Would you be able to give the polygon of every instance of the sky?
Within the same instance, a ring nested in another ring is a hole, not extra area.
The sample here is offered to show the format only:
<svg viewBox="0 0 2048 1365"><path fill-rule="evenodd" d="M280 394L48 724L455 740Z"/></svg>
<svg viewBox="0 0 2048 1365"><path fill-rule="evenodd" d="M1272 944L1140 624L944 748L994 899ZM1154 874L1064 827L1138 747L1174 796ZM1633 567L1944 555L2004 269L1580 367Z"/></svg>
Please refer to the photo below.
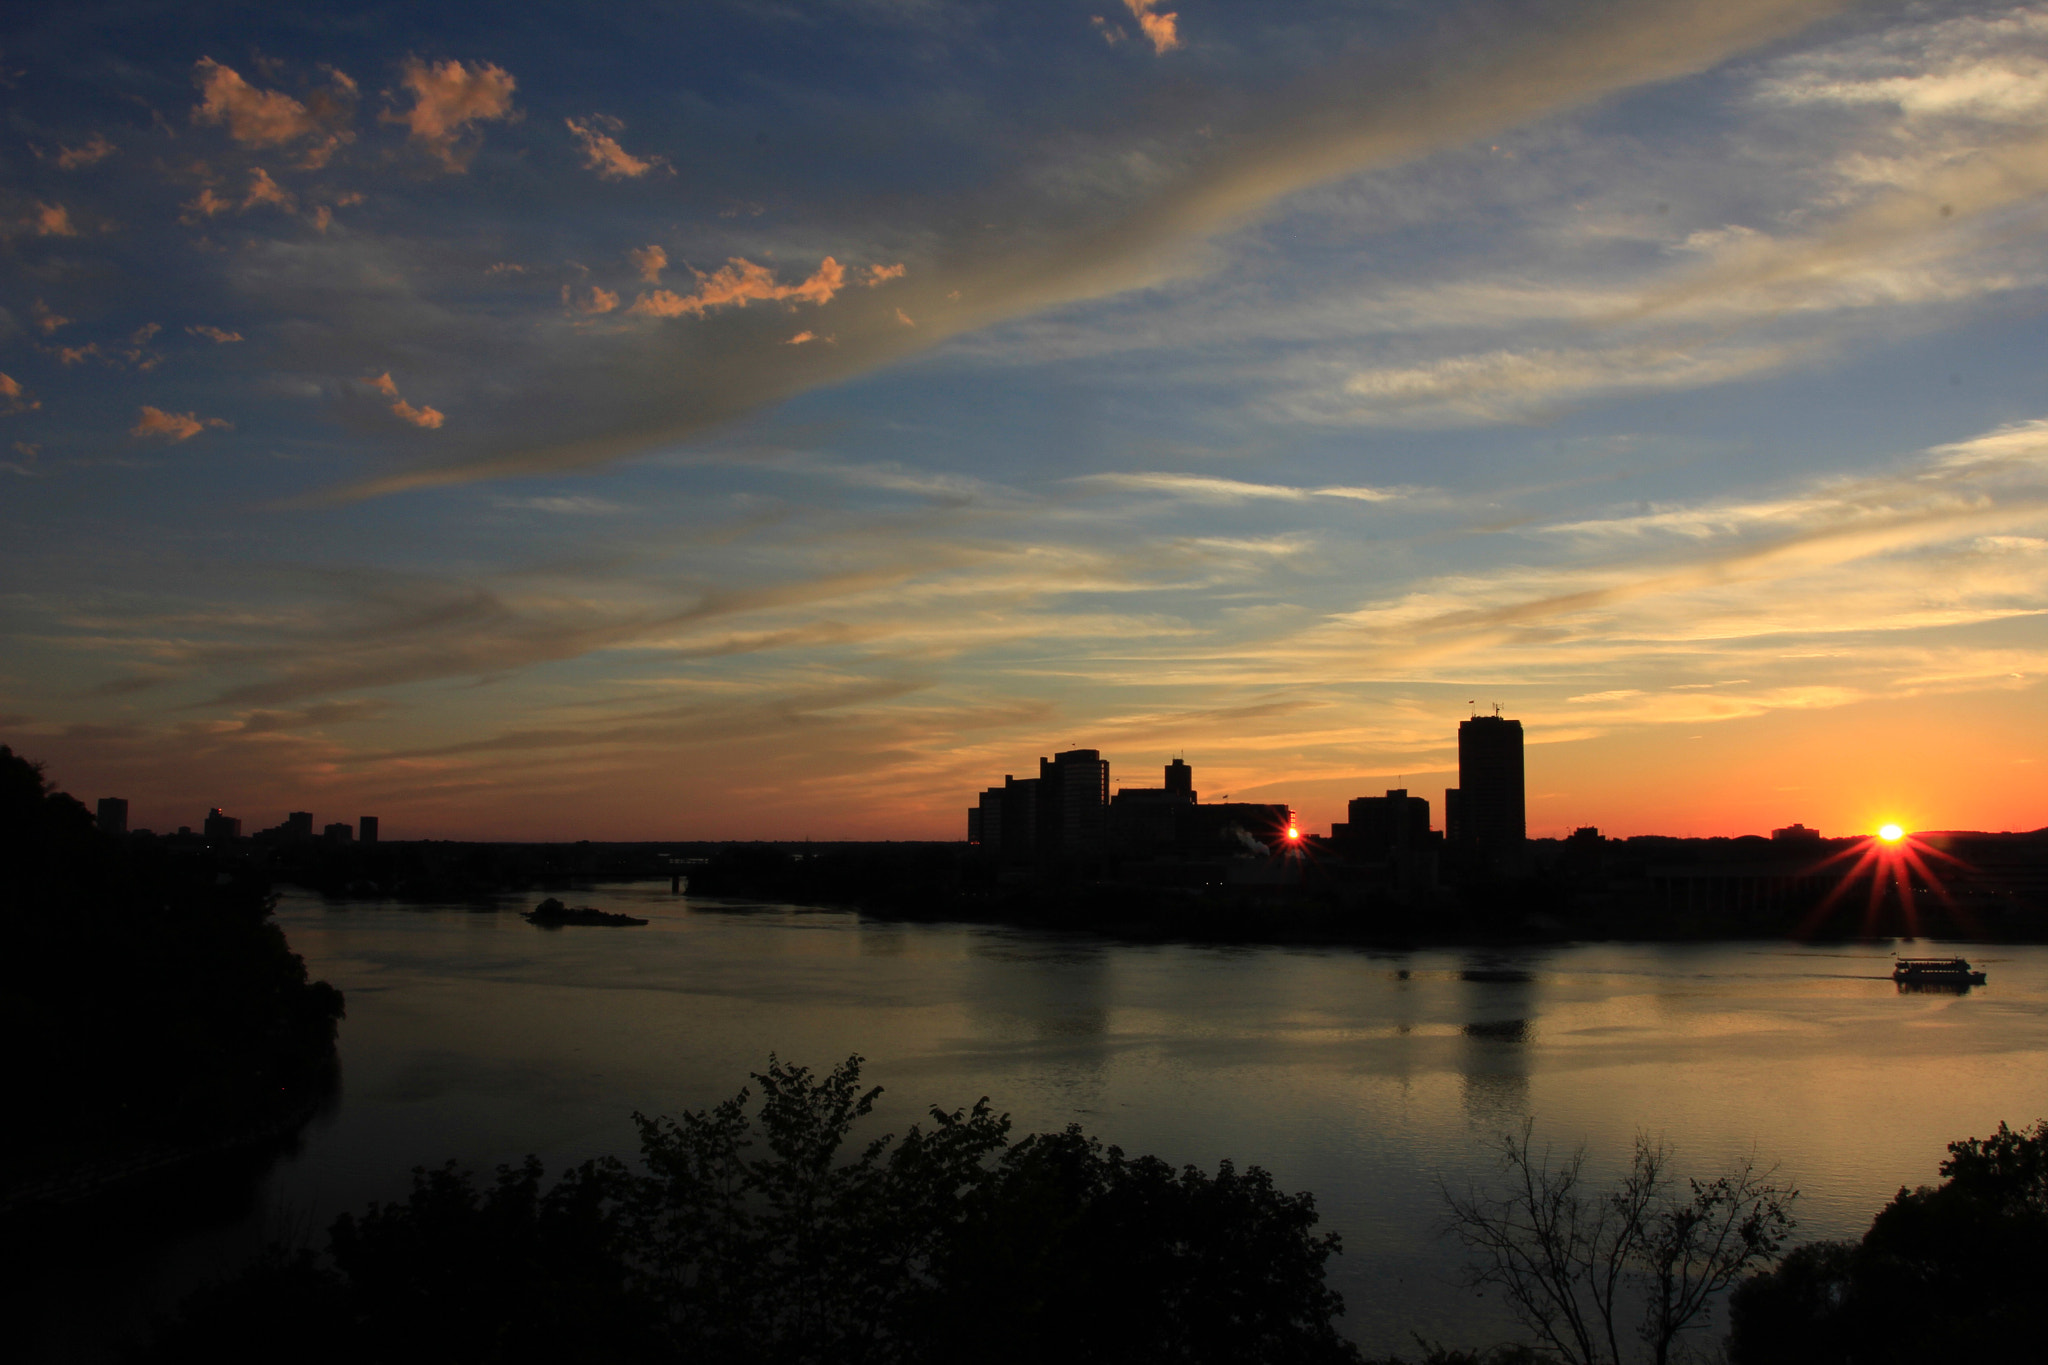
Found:
<svg viewBox="0 0 2048 1365"><path fill-rule="evenodd" d="M451 6L17 3L0 22L0 737L80 798L127 796L133 825L170 830L220 805L255 830L307 808L322 822L379 814L387 838L961 838L974 792L1067 747L1100 748L1116 785L1152 786L1183 755L1204 798L1287 802L1316 831L1354 798L1403 785L1441 810L1461 718L1498 707L1525 725L1531 834L1758 834L1776 826L2018 830L2048 826L2048 4L1848 4L1814 0L1302 0L1284 5L1185 0L701 0L686 4Z"/></svg>

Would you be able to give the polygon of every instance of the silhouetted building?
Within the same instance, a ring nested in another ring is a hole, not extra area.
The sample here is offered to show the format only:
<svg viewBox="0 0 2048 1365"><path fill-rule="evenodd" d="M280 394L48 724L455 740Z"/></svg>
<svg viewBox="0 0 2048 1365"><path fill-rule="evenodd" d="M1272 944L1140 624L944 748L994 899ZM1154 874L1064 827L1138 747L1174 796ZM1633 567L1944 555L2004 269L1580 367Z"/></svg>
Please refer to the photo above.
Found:
<svg viewBox="0 0 2048 1365"><path fill-rule="evenodd" d="M1789 826L1772 830L1771 837L1773 841L1798 843L1803 842L1819 842L1822 838L1820 831L1806 827L1798 822Z"/></svg>
<svg viewBox="0 0 2048 1365"><path fill-rule="evenodd" d="M1183 813L1197 804L1197 794L1192 785L1192 768L1180 759L1175 759L1164 768L1164 786L1157 788L1121 788L1111 800L1108 816L1110 841L1118 851L1133 854L1154 854L1175 850L1182 842L1182 828L1189 820Z"/></svg>
<svg viewBox="0 0 2048 1365"><path fill-rule="evenodd" d="M1035 858L1038 846L1038 778L1019 779L1006 773L1003 786L986 789L980 795L977 806L969 811L969 842L1009 862L1029 862Z"/></svg>
<svg viewBox="0 0 2048 1365"><path fill-rule="evenodd" d="M374 844L378 842L379 836L379 819L375 816L360 816L358 820L358 841L364 844Z"/></svg>
<svg viewBox="0 0 2048 1365"><path fill-rule="evenodd" d="M1094 749L1076 749L1040 759L1037 795L1039 803L1037 838L1040 857L1055 859L1084 856L1101 851L1105 841L1109 795L1109 763Z"/></svg>
<svg viewBox="0 0 2048 1365"><path fill-rule="evenodd" d="M330 843L344 844L352 842L354 831L350 824L343 822L336 822L323 826L323 836Z"/></svg>
<svg viewBox="0 0 2048 1365"><path fill-rule="evenodd" d="M242 823L240 819L227 816L221 808L212 808L203 822L203 835L209 841L219 840L223 841L239 839Z"/></svg>
<svg viewBox="0 0 2048 1365"><path fill-rule="evenodd" d="M124 836L128 831L129 802L122 798L102 798L97 801L96 822L100 830L113 836Z"/></svg>
<svg viewBox="0 0 2048 1365"><path fill-rule="evenodd" d="M1459 787L1446 791L1446 833L1450 843L1488 852L1517 852L1526 841L1526 813L1522 723L1496 715L1473 717L1459 724Z"/></svg>
<svg viewBox="0 0 2048 1365"><path fill-rule="evenodd" d="M1353 856L1377 859L1421 849L1430 841L1431 830L1429 804L1425 798L1411 797L1405 789L1390 789L1383 798L1363 797L1352 799L1347 806L1347 822L1333 824L1331 840Z"/></svg>
<svg viewBox="0 0 2048 1365"><path fill-rule="evenodd" d="M301 811L290 812L282 828L282 832L287 839L312 839L314 835L314 817L311 812Z"/></svg>

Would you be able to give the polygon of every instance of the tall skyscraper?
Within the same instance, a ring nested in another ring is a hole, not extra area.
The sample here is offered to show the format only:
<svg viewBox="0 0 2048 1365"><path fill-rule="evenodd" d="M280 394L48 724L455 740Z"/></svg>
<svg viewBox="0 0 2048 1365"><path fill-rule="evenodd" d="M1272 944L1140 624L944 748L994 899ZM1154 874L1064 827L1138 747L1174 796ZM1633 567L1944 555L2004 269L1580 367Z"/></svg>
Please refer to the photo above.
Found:
<svg viewBox="0 0 2048 1365"><path fill-rule="evenodd" d="M97 801L96 821L98 828L107 834L121 836L127 834L129 806L128 800L121 798L102 798Z"/></svg>
<svg viewBox="0 0 2048 1365"><path fill-rule="evenodd" d="M379 818L375 816L359 816L358 825L358 841L365 844L376 844L379 839Z"/></svg>
<svg viewBox="0 0 2048 1365"><path fill-rule="evenodd" d="M1071 857L1097 852L1104 842L1109 794L1109 764L1095 749L1076 749L1041 758L1038 782L1039 818L1037 832L1041 855L1054 858Z"/></svg>
<svg viewBox="0 0 2048 1365"><path fill-rule="evenodd" d="M1192 769L1183 759L1175 758L1165 768L1164 773L1165 791L1192 803L1195 799L1195 794L1192 784Z"/></svg>
<svg viewBox="0 0 2048 1365"><path fill-rule="evenodd" d="M242 821L238 818L227 816L221 808L216 807L210 810L203 823L203 834L208 841L231 841L241 838Z"/></svg>
<svg viewBox="0 0 2048 1365"><path fill-rule="evenodd" d="M1446 792L1447 836L1451 842L1496 852L1517 851L1526 840L1526 817L1523 733L1520 721L1495 715L1473 717L1459 724L1459 787Z"/></svg>
<svg viewBox="0 0 2048 1365"><path fill-rule="evenodd" d="M314 814L306 811L289 812L283 828L285 836L289 839L301 840L314 838Z"/></svg>

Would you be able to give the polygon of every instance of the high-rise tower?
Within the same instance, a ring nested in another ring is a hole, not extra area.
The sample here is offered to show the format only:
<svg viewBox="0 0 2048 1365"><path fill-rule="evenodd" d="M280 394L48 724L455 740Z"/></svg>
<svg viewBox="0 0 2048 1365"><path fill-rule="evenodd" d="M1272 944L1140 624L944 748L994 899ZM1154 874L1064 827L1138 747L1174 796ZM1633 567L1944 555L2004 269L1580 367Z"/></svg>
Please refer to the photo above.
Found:
<svg viewBox="0 0 2048 1365"><path fill-rule="evenodd" d="M1459 725L1459 787L1446 792L1446 830L1449 841L1491 851L1517 851L1526 840L1526 813L1522 723L1496 715L1472 717Z"/></svg>

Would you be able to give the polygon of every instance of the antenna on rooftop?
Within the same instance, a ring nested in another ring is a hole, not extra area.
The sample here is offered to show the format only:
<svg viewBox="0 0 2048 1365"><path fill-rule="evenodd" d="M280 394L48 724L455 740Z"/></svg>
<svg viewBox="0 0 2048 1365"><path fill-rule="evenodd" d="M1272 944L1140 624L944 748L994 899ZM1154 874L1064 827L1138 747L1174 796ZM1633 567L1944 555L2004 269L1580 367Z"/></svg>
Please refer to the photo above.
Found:
<svg viewBox="0 0 2048 1365"><path fill-rule="evenodd" d="M1501 703L1496 702L1493 704L1495 717L1499 718L1502 707Z"/></svg>

